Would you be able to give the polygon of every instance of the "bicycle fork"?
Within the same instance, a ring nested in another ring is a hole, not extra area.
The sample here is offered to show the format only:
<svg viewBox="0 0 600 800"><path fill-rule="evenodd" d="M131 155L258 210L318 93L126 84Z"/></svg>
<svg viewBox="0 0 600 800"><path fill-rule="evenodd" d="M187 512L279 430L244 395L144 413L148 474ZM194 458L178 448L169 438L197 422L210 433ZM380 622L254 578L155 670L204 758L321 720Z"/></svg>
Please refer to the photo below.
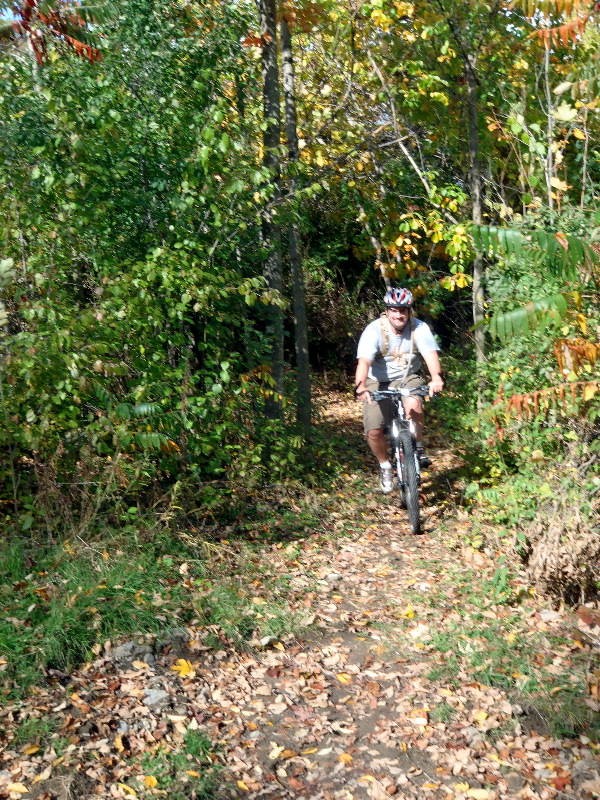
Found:
<svg viewBox="0 0 600 800"><path fill-rule="evenodd" d="M400 444L400 426L397 420L393 420L390 430L394 453L393 454L396 465L398 485L403 492L406 484L405 478L404 459L403 449ZM417 451L416 444L413 451L415 462L416 471L419 484L420 484L420 464ZM404 427L404 430L408 429L416 442L416 430L412 420L408 420L408 425Z"/></svg>

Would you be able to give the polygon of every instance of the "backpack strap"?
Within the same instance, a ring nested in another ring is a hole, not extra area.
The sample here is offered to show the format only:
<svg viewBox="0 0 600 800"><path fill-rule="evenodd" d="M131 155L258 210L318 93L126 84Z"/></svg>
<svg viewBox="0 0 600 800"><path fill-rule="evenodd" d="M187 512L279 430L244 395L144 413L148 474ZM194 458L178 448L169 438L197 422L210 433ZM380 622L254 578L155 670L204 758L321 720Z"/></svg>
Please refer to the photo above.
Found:
<svg viewBox="0 0 600 800"><path fill-rule="evenodd" d="M376 359L389 355L390 337L390 324L386 314L384 312L380 317L381 346L380 350L375 356ZM411 316L409 320L410 328L410 350L406 361L407 365L412 361L412 357L415 351L415 328L416 326L414 318Z"/></svg>
<svg viewBox="0 0 600 800"><path fill-rule="evenodd" d="M375 356L376 359L382 358L389 354L390 333L389 322L385 313L382 313L379 320L380 324L381 342L381 347Z"/></svg>

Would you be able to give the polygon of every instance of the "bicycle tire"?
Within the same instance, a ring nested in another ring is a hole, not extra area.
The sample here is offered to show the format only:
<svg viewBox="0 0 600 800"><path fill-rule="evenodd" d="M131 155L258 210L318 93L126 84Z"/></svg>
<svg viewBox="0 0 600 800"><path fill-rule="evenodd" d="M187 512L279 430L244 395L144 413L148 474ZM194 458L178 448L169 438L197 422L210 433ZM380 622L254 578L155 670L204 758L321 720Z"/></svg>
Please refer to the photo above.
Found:
<svg viewBox="0 0 600 800"><path fill-rule="evenodd" d="M399 440L393 440L392 446L396 467L400 501L401 508L406 508L405 490L404 487L402 477L404 473L402 462L403 457L401 444Z"/></svg>
<svg viewBox="0 0 600 800"><path fill-rule="evenodd" d="M399 437L400 445L402 449L404 474L405 492L404 490L406 507L408 512L411 533L417 535L421 533L421 526L419 502L419 477L416 462L416 447L414 439L410 432L406 431L401 431Z"/></svg>

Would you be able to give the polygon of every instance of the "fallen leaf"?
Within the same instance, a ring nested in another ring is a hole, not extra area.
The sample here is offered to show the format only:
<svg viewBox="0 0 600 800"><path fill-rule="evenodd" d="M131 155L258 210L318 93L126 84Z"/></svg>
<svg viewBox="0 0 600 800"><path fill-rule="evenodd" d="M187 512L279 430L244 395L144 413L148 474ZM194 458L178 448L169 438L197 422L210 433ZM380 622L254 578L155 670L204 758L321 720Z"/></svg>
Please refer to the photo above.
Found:
<svg viewBox="0 0 600 800"><path fill-rule="evenodd" d="M192 777L197 778L201 777L201 774L195 770L186 770L186 774Z"/></svg>
<svg viewBox="0 0 600 800"><path fill-rule="evenodd" d="M181 658L176 661L176 663L171 666L171 669L179 673L180 677L195 677L195 670L191 662L188 660Z"/></svg>
<svg viewBox="0 0 600 800"><path fill-rule="evenodd" d="M280 757L284 750L284 746L279 746L275 743L271 741L271 750L269 754L269 759L274 760Z"/></svg>
<svg viewBox="0 0 600 800"><path fill-rule="evenodd" d="M473 720L477 722L482 723L488 718L488 713L482 710L478 710L473 713Z"/></svg>
<svg viewBox="0 0 600 800"><path fill-rule="evenodd" d="M153 788L157 786L158 782L157 778L151 775L145 776L144 783L145 787Z"/></svg>
<svg viewBox="0 0 600 800"><path fill-rule="evenodd" d="M457 783L453 785L453 787L456 791L465 792L469 790L469 784L465 783Z"/></svg>
<svg viewBox="0 0 600 800"><path fill-rule="evenodd" d="M47 780L50 778L52 771L52 767L50 764L45 770L34 777L32 783L34 784L43 781Z"/></svg>
<svg viewBox="0 0 600 800"><path fill-rule="evenodd" d="M245 791L250 791L249 787L246 784L243 780L238 780L237 783L238 788L239 788Z"/></svg>
<svg viewBox="0 0 600 800"><path fill-rule="evenodd" d="M135 790L131 787L127 785L122 783L117 783L118 787L122 789L125 793L126 795L131 796L137 796L137 794Z"/></svg>
<svg viewBox="0 0 600 800"><path fill-rule="evenodd" d="M336 676L339 682L345 685L350 684L354 681L353 680L352 676L347 673L340 673Z"/></svg>
<svg viewBox="0 0 600 800"><path fill-rule="evenodd" d="M22 749L22 753L25 755L31 755L39 751L41 746L37 745L32 745L34 744L26 746Z"/></svg>
<svg viewBox="0 0 600 800"><path fill-rule="evenodd" d="M350 754L346 753L343 753L338 756L338 760L343 763L348 764L352 763L353 759L353 758Z"/></svg>
<svg viewBox="0 0 600 800"><path fill-rule="evenodd" d="M317 747L314 747L301 751L302 756L303 755L307 755L315 753L319 750L318 749Z"/></svg>
<svg viewBox="0 0 600 800"><path fill-rule="evenodd" d="M491 797L487 790L483 789L471 788L466 793L467 797L473 798L473 800L487 800Z"/></svg>
<svg viewBox="0 0 600 800"><path fill-rule="evenodd" d="M114 741L114 745L117 751L120 753L124 752L125 748L122 742L122 738L120 735L116 735Z"/></svg>
<svg viewBox="0 0 600 800"><path fill-rule="evenodd" d="M21 783L12 783L7 786L6 789L7 792L23 793L27 793L28 789Z"/></svg>
<svg viewBox="0 0 600 800"><path fill-rule="evenodd" d="M132 666L137 670L142 670L147 669L149 668L149 664L145 662L137 660L135 660L131 662Z"/></svg>

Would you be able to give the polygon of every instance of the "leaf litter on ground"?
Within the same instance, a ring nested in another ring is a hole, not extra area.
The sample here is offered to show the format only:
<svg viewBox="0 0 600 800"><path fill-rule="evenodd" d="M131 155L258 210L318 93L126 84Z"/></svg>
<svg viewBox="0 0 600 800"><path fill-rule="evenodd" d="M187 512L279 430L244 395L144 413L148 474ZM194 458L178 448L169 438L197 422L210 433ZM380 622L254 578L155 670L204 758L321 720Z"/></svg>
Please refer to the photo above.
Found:
<svg viewBox="0 0 600 800"><path fill-rule="evenodd" d="M365 472L348 477L339 492L323 492L331 522L293 542L264 544L253 556L266 566L251 588L257 615L268 615L274 597L306 625L300 637L284 631L252 638L245 648L235 647L218 625L189 625L185 649L164 646L150 658L121 663L111 658L111 648L69 676L52 677L26 700L2 705L3 750L0 759L0 793L12 798L52 796L53 781L68 776L73 797L304 798L312 800L352 800L356 798L447 798L485 800L591 797L600 795L600 767L589 715L598 712L598 667L591 644L573 637L573 624L587 636L597 635L599 612L584 606L577 616L549 608L529 591L525 577L515 566L511 596L494 596L495 557L457 543L471 522L468 514L443 511L445 500L435 476L456 463L453 453L432 448L437 470L427 474L423 493L436 501L427 511L426 536L411 539L404 511L369 487L371 466L365 457ZM355 407L340 397L326 412L356 428ZM242 572L249 556L228 540L228 567ZM579 704L580 717L566 713ZM28 724L31 741L22 738Z"/></svg>

